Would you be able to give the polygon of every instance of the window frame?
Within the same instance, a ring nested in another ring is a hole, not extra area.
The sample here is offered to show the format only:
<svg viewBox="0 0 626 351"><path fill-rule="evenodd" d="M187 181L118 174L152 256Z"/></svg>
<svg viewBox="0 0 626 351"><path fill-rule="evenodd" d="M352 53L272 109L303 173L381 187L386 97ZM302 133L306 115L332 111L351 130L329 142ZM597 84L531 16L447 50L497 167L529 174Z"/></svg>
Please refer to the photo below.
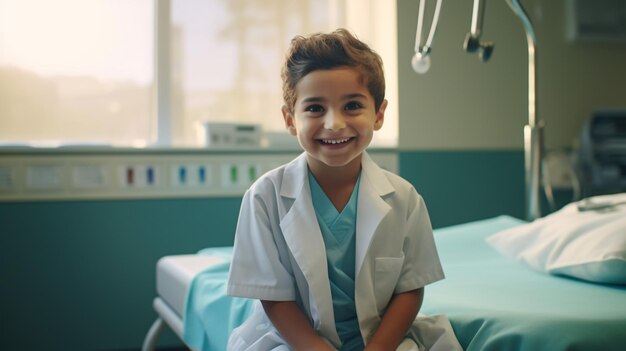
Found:
<svg viewBox="0 0 626 351"><path fill-rule="evenodd" d="M377 44L386 46L384 50L378 50L383 59L386 82L386 97L390 102L386 110L385 129L392 128L396 131L390 139L377 139L377 133L373 141L373 146L379 148L394 148L398 146L399 128L397 40L385 40L385 38L397 38L397 24L396 3L390 4L386 1L374 0L334 0L337 10L333 15L331 22L340 23L340 18L344 16L347 28L369 31ZM155 69L153 85L155 92L155 108L156 116L151 118L155 123L151 144L158 147L176 147L173 143L174 136L172 127L175 123L172 109L174 105L171 82L172 65L171 54L171 28L172 22L171 12L172 0L154 0L155 27L154 34L154 65ZM381 21L381 18L393 18L393 24L381 28L377 26L372 31L371 26L372 21ZM345 17L357 9L364 12L363 16Z"/></svg>

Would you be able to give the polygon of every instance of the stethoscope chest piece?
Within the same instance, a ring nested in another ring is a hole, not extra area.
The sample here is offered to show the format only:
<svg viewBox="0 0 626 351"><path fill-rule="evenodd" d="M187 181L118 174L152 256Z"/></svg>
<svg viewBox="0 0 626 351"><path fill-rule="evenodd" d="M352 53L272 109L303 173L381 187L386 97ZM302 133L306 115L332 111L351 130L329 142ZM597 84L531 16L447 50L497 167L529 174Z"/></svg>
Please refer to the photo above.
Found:
<svg viewBox="0 0 626 351"><path fill-rule="evenodd" d="M427 72L430 69L431 63L430 57L432 41L436 30L440 12L442 0L437 0L429 34L424 44L422 46L422 33L425 8L425 0L420 0L417 24L415 46L415 53L412 58L411 63L413 69L416 73L423 74Z"/></svg>

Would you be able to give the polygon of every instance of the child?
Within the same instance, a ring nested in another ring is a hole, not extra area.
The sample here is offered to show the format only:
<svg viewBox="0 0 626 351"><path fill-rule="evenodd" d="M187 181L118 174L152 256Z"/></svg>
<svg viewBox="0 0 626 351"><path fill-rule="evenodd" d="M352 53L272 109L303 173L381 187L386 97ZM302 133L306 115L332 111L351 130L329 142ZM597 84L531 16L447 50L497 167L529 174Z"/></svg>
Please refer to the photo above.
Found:
<svg viewBox="0 0 626 351"><path fill-rule="evenodd" d="M445 338L453 334L445 317L436 320L442 324L434 336L422 331L430 328L426 318L416 318L424 295L424 286L444 277L435 247L428 213L421 197L410 184L398 176L379 168L365 152L375 132L383 126L386 105L384 78L380 56L345 30L341 29L332 33L294 38L282 71L284 102L282 112L287 131L297 138L304 151L297 159L262 176L244 195L237 228L228 285L228 295L259 299L261 304L248 320L231 334L228 350L417 350L419 345L438 340L445 350L455 350L458 344L454 338L447 344Z"/></svg>

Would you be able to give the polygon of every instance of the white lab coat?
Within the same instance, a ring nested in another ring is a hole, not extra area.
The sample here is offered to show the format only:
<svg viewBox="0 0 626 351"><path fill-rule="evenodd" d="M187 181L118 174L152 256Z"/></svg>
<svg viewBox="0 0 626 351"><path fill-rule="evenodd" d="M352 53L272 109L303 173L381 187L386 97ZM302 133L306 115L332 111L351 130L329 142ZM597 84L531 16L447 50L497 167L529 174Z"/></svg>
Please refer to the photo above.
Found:
<svg viewBox="0 0 626 351"><path fill-rule="evenodd" d="M295 301L302 309L319 335L336 348L341 344L335 327L325 248L313 206L308 182L306 157L304 153L293 161L262 176L244 195L236 235L227 291L229 295L263 300L284 301ZM430 221L423 200L409 183L395 174L380 169L364 152L357 208L355 271L355 303L362 336L367 342L377 329L389 301L393 294L417 289L444 277L435 246ZM289 350L285 342L269 320L259 304L252 316L231 334L228 350ZM417 317L407 336L416 341L420 349L461 350L446 317Z"/></svg>

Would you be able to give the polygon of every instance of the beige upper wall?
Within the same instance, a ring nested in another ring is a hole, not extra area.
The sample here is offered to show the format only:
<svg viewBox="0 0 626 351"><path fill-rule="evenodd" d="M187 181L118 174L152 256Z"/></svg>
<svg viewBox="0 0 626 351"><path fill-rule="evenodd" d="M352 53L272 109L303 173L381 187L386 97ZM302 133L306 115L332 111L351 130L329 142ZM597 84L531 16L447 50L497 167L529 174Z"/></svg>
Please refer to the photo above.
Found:
<svg viewBox="0 0 626 351"><path fill-rule="evenodd" d="M418 75L412 71L410 63L414 48L418 0L398 0L399 100L400 123L399 146L403 149L434 150L503 149L519 149L523 148L522 131L528 119L528 54L525 33L520 21L513 13L505 0L486 1L482 40L495 41L495 50L489 63L481 63L476 56L465 53L462 47L464 38L470 27L473 0L449 0L443 2L438 30L434 40L431 69L426 75ZM533 21L537 38L538 103L537 117L545 122L545 144L548 149L570 147L577 138L583 122L596 108L626 108L626 43L617 44L569 42L566 37L566 0L521 1ZM433 9L426 12L429 24ZM430 6L435 0L428 0Z"/></svg>

